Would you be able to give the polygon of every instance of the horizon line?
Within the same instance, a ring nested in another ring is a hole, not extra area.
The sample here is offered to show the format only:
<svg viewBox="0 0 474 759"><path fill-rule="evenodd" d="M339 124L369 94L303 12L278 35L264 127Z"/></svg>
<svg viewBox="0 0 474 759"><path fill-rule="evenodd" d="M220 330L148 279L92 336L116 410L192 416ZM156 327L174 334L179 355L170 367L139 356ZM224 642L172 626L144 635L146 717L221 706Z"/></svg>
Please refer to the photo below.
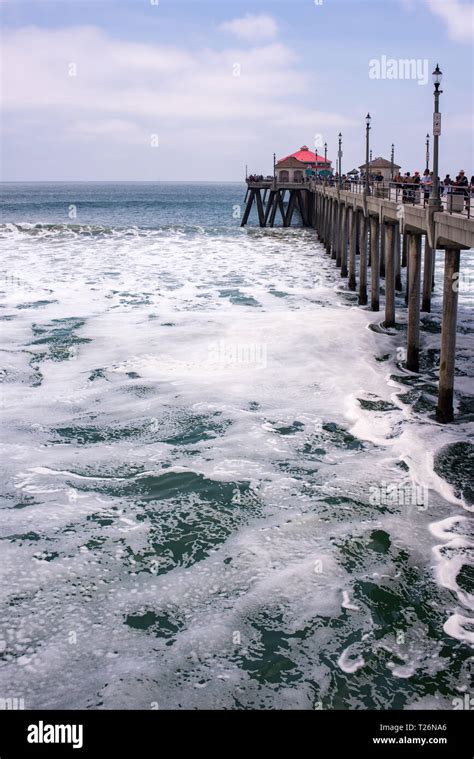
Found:
<svg viewBox="0 0 474 759"><path fill-rule="evenodd" d="M41 179L35 180L22 179L16 180L0 179L0 184L27 183L33 184L38 183L88 183L138 183L142 184L146 183L153 184L202 184L245 183L245 178L238 180L120 180L116 179L112 180L99 179L77 180L73 179L63 180L48 179L42 180Z"/></svg>

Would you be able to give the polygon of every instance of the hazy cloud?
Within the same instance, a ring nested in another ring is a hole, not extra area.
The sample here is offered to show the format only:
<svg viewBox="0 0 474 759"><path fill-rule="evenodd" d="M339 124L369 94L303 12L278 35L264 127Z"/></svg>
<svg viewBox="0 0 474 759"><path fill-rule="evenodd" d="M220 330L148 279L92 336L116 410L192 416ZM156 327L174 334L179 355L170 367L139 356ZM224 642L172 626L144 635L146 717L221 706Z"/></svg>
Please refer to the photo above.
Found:
<svg viewBox="0 0 474 759"><path fill-rule="evenodd" d="M457 42L472 42L474 39L474 7L471 1L463 2L460 0L426 0L428 6L431 11L445 22L448 32L449 38Z"/></svg>
<svg viewBox="0 0 474 759"><path fill-rule="evenodd" d="M253 42L275 38L278 32L277 24L275 20L272 16L264 14L256 15L247 14L246 16L222 23L219 28L223 31L230 32L240 39L242 39Z"/></svg>
<svg viewBox="0 0 474 759"><path fill-rule="evenodd" d="M218 142L221 151L218 164L212 170L229 172L242 143L252 141L256 122L259 126L260 139L270 139L273 143L294 133L297 147L325 128L339 129L354 122L341 114L314 109L314 100L308 101L307 92L315 90L315 81L299 69L299 56L288 46L276 41L257 46L216 50L205 48L194 50L169 45L129 42L111 37L97 27L85 26L59 29L25 28L5 31L2 50L4 134L13 135L17 144L29 145L37 161L62 161L56 153L69 145L68 170L77 172L74 162L84 171L86 160L91 177L110 156L122 155L121 171L123 176L142 169L150 153L151 135L159 135L159 149L151 153L162 174L174 176L178 170L188 171L182 161L184 143L187 157L192 155L193 171L209 171L205 156L214 154ZM79 158L81 145L89 151Z"/></svg>

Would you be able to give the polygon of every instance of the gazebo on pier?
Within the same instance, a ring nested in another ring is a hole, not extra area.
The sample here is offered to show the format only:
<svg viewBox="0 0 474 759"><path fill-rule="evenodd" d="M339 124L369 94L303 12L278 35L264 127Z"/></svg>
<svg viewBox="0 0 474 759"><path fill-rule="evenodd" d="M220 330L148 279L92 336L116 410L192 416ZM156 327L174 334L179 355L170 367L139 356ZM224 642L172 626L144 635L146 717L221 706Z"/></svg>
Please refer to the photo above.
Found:
<svg viewBox="0 0 474 759"><path fill-rule="evenodd" d="M392 167L394 175L402 168L397 164L387 160L381 157L377 157L368 164L369 168L369 174L382 174L384 181L389 181L392 177ZM365 173L366 169L366 165L365 163L358 167L360 171Z"/></svg>

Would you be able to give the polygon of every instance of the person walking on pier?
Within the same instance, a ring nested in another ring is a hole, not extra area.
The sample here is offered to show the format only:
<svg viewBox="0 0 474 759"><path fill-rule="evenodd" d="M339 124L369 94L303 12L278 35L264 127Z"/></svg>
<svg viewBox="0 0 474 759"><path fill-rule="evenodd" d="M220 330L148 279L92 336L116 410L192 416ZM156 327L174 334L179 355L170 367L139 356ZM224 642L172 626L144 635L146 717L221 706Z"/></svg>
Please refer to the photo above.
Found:
<svg viewBox="0 0 474 759"><path fill-rule="evenodd" d="M415 204L420 202L420 194L419 189L421 182L420 173L416 171L413 178L413 185L411 189L411 203Z"/></svg>
<svg viewBox="0 0 474 759"><path fill-rule="evenodd" d="M403 180L403 202L406 203L411 202L413 197L413 191L412 186L413 180L409 171L404 174Z"/></svg>
<svg viewBox="0 0 474 759"><path fill-rule="evenodd" d="M456 178L455 185L455 190L456 194L462 194L465 198L466 210L469 206L469 183L464 171L465 170L460 170L460 171Z"/></svg>
<svg viewBox="0 0 474 759"><path fill-rule="evenodd" d="M425 169L425 170L421 179L421 185L423 186L424 194L424 206L429 199L432 183L432 177L430 173L429 169Z"/></svg>
<svg viewBox="0 0 474 759"><path fill-rule="evenodd" d="M441 194L446 194L446 195L450 192L449 188L453 185L453 181L448 173L445 178L441 184Z"/></svg>

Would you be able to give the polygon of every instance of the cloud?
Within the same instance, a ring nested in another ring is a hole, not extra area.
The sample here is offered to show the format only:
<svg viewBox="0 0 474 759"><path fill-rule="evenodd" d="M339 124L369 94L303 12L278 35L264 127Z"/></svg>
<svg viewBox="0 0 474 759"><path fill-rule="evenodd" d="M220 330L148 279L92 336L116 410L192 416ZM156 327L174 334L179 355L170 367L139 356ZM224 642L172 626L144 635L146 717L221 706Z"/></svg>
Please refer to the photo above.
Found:
<svg viewBox="0 0 474 759"><path fill-rule="evenodd" d="M272 16L264 14L257 15L247 14L246 16L223 23L219 26L220 30L234 34L237 38L253 42L257 42L263 40L273 39L277 36L278 28L276 21Z"/></svg>
<svg viewBox="0 0 474 759"><path fill-rule="evenodd" d="M432 13L442 19L446 25L450 39L457 42L472 42L474 39L474 7L470 1L466 3L459 0L425 0Z"/></svg>
<svg viewBox="0 0 474 759"><path fill-rule="evenodd" d="M69 120L79 120L88 125L86 130L90 135L92 120L97 119L102 125L95 133L105 132L104 124L123 132L129 130L129 120L141 119L152 127L160 124L192 122L216 126L223 122L247 120L250 113L255 118L294 120L294 114L299 113L303 121L312 113L306 103L308 87L315 85L297 67L298 59L290 48L278 42L248 49L231 49L219 51L204 49L192 52L180 48L155 44L140 44L114 39L95 27L77 27L59 30L48 30L30 27L5 33L2 60L4 65L3 80L3 108L5 113L49 112Z"/></svg>
<svg viewBox="0 0 474 759"><path fill-rule="evenodd" d="M63 157L66 150L68 177L112 175L109 162L113 161L114 176L149 176L153 160L159 168L161 178L174 178L180 170L183 176L205 177L210 170L206 155L214 154L219 144L219 163L212 167L212 178L238 176L247 157L249 144L262 145L271 153L267 145L283 144L286 151L310 141L315 132L339 129L351 124L351 119L341 113L316 111L307 91L315 92L315 80L299 68L300 60L292 49L277 41L250 47L219 50L133 42L118 39L93 26L57 29L26 27L4 31L1 60L3 64L3 130L9 175L23 162L25 167L40 165L47 178L66 171ZM150 152L152 135L158 135L159 149ZM20 145L26 145L32 156L30 163ZM183 154L192 157L192 165L183 163ZM55 173L47 167L60 166Z"/></svg>

